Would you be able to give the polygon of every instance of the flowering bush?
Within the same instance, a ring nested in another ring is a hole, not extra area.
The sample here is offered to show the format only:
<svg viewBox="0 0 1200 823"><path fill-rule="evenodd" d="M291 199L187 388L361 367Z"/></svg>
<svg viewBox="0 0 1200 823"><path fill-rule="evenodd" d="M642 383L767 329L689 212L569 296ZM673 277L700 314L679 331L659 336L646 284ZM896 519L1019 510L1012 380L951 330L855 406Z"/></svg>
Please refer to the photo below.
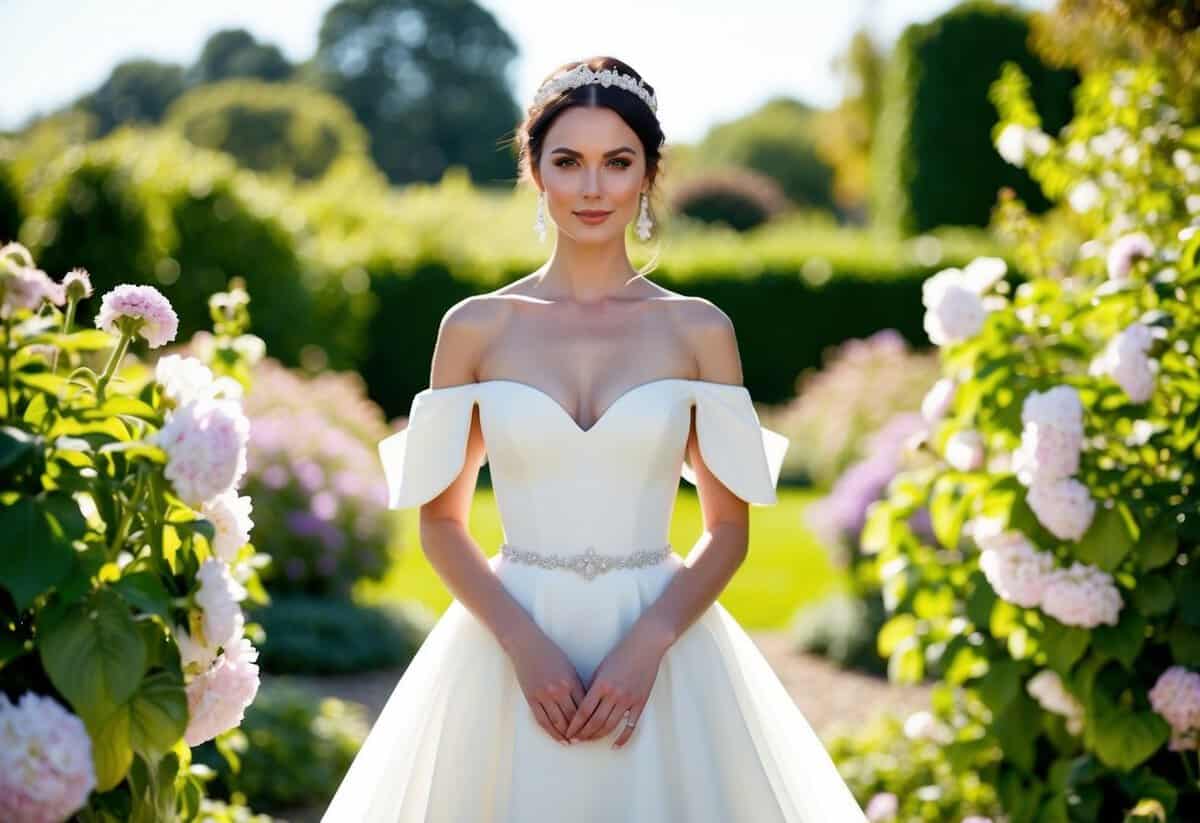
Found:
<svg viewBox="0 0 1200 823"><path fill-rule="evenodd" d="M274 562L261 572L266 586L273 592L348 596L354 581L363 577L381 578L388 568L389 519L386 509L386 489L374 444L391 432L379 407L367 399L363 382L355 373L325 373L313 378L300 377L268 358L255 369L254 388L245 399L252 432L248 456L249 470L244 486L258 503L256 514L261 546Z"/></svg>
<svg viewBox="0 0 1200 823"><path fill-rule="evenodd" d="M190 746L236 727L258 688L258 671L239 602L248 596L265 601L254 567L262 560L248 543L250 502L235 491L244 473L248 423L239 404L247 366L229 343L247 323L244 290L215 295L210 305L222 348L210 367L195 358L161 357L152 375L137 367L119 369L136 337L154 350L175 339L179 320L167 299L151 286L120 285L103 295L94 330L74 330L76 304L93 293L87 271L74 270L57 283L38 267L23 245L0 246L0 374L0 531L5 540L0 565L0 818L11 821L196 819L201 812L205 771L191 768ZM112 346L99 374L81 361Z"/></svg>
<svg viewBox="0 0 1200 823"><path fill-rule="evenodd" d="M960 697L945 748L951 762L967 753L993 752L984 772L1011 821L1200 820L1196 751L1200 740L1200 496L1195 493L1200 441L1200 391L1195 348L1200 339L1200 147L1200 126L1181 122L1171 81L1151 66L1121 66L1087 76L1077 92L1076 117L1056 137L1043 133L1022 72L1009 64L991 91L1002 118L994 138L1005 159L1024 166L1058 207L1036 219L1011 195L1001 199L995 226L1015 243L1017 262L1031 278L1012 293L958 273L934 283L927 292L927 330L940 348L949 401L925 444L941 462L900 473L868 517L861 542L874 557L890 617L877 638L893 678L913 681L934 672ZM929 506L935 540L922 539L907 522L912 511ZM964 457L963 432L969 432L970 459Z"/></svg>

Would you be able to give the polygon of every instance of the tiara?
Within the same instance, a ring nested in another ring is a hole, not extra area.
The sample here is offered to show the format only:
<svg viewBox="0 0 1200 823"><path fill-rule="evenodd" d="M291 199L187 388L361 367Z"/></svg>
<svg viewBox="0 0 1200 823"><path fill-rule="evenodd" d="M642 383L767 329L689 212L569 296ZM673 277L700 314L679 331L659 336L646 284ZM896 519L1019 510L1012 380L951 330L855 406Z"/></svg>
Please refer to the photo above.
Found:
<svg viewBox="0 0 1200 823"><path fill-rule="evenodd" d="M606 87L615 85L636 95L643 100L653 113L657 111L657 101L655 95L644 86L641 80L620 73L615 69L604 69L598 72L594 71L584 63L546 82L536 93L533 102L533 107L539 107L549 99L567 90L594 83L598 83Z"/></svg>

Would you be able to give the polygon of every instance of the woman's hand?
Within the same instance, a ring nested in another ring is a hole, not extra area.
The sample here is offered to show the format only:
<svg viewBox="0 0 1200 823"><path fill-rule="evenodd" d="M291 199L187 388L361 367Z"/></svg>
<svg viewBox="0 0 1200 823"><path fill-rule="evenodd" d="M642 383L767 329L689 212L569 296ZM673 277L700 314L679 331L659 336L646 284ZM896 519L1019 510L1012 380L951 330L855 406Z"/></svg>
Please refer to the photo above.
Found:
<svg viewBox="0 0 1200 823"><path fill-rule="evenodd" d="M660 663L668 647L662 636L636 623L634 629L599 663L587 693L578 707L565 735L573 741L594 739L606 736L620 724L622 731L613 742L612 748L622 747L635 730L625 725L624 712L630 711L630 721L636 724L648 699L657 675Z"/></svg>
<svg viewBox="0 0 1200 823"><path fill-rule="evenodd" d="M561 649L540 630L534 628L514 649L510 654L520 686L537 722L557 741L567 744L567 728L584 696L583 685L574 666Z"/></svg>

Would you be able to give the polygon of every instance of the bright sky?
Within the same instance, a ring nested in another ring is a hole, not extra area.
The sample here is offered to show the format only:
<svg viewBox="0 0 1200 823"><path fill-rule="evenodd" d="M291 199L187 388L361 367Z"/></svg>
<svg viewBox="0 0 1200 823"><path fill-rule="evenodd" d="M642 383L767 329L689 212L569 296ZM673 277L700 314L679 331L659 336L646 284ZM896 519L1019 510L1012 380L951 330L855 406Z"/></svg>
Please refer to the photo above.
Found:
<svg viewBox="0 0 1200 823"><path fill-rule="evenodd" d="M585 5L560 0L476 0L494 14L520 47L508 80L520 105L525 106L543 76L560 63L595 54L614 55L635 67L657 91L660 117L669 141L695 141L713 124L741 116L775 95L789 95L822 107L835 103L843 92L829 65L861 22L866 23L878 41L890 44L909 22L928 20L956 4L953 0L849 0L843 3L784 0L610 0ZM0 30L5 33L5 84L0 99L0 128L17 128L33 113L52 110L100 84L116 63L138 56L190 65L210 33L221 28L243 27L260 39L274 42L294 62L312 54L322 16L333 0L0 0ZM1050 8L1053 0L1011 0L1024 8Z"/></svg>

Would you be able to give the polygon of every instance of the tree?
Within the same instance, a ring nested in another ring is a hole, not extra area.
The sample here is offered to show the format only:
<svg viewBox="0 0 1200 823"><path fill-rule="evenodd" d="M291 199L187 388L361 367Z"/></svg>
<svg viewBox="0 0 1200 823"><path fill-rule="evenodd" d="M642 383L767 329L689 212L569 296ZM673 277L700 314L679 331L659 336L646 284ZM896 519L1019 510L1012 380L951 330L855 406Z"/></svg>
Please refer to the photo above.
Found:
<svg viewBox="0 0 1200 823"><path fill-rule="evenodd" d="M249 77L271 82L287 80L295 69L275 44L261 43L250 33L243 29L224 29L212 34L205 43L199 56L188 72L187 80L189 86L211 83L235 77Z"/></svg>
<svg viewBox="0 0 1200 823"><path fill-rule="evenodd" d="M99 136L105 135L122 123L130 121L158 122L169 104L185 90L184 69L176 64L144 59L136 59L119 63L100 87L80 98L75 105L96 115Z"/></svg>
<svg viewBox="0 0 1200 823"><path fill-rule="evenodd" d="M511 181L515 173L514 157L497 149L504 135L514 129L521 114L506 84L506 69L516 55L516 45L491 14L470 0L342 0L325 13L311 70L314 82L346 101L370 135L373 158L392 182L437 181L450 164L463 165L477 181Z"/></svg>

